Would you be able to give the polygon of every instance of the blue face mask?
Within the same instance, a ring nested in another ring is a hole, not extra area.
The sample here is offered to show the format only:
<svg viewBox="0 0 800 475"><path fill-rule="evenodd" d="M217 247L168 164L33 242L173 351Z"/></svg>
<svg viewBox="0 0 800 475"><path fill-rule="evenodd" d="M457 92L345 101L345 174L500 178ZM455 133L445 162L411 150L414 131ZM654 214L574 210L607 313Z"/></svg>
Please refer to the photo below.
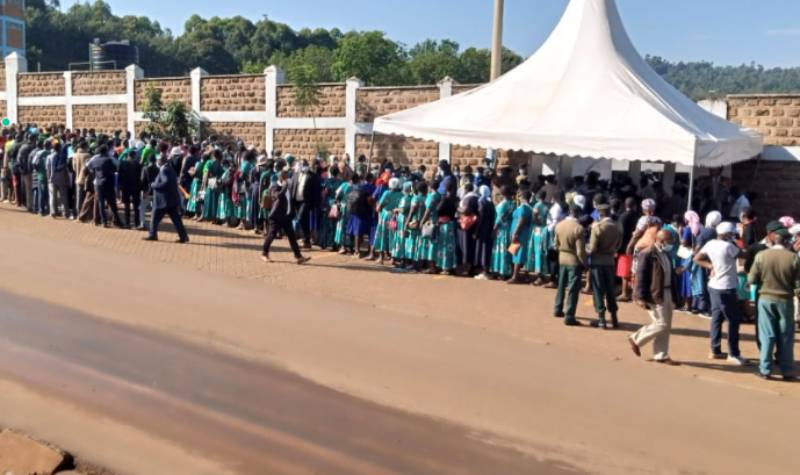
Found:
<svg viewBox="0 0 800 475"><path fill-rule="evenodd" d="M666 253L671 253L674 249L674 245L672 244L668 244L663 246L663 251Z"/></svg>

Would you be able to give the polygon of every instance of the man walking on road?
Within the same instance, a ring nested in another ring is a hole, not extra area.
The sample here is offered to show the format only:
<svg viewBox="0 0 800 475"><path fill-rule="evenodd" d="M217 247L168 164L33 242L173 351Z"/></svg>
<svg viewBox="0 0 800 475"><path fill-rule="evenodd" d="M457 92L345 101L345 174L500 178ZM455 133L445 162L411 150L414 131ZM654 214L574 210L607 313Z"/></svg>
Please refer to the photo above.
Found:
<svg viewBox="0 0 800 475"><path fill-rule="evenodd" d="M695 263L711 272L708 285L712 311L711 334L711 359L725 359L740 366L744 366L748 364L747 360L741 357L739 346L739 331L741 320L737 291L738 280L737 267L737 260L743 252L733 243L737 232L734 224L730 222L723 222L716 227L717 238L705 244L694 258ZM729 352L727 356L721 351L722 325L724 320L728 320L728 342Z"/></svg>
<svg viewBox="0 0 800 475"><path fill-rule="evenodd" d="M563 318L566 326L582 326L576 318L576 312L578 303L579 293L582 286L581 280L582 268L587 263L585 244L584 229L578 221L578 218L581 208L572 204L570 208L570 216L559 223L555 229L555 247L559 253L559 264L558 287L554 312L554 317ZM567 300L565 314L564 307L565 293Z"/></svg>
<svg viewBox="0 0 800 475"><path fill-rule="evenodd" d="M628 338L634 354L641 357L641 347L653 341L654 361L658 363L670 365L679 365L669 357L669 343L674 305L678 297L678 285L670 254L673 245L671 233L665 230L660 230L656 236L655 243L649 248L639 253L637 258L636 286L634 295L637 305L649 311L652 323L641 328Z"/></svg>
<svg viewBox="0 0 800 475"><path fill-rule="evenodd" d="M143 239L146 241L158 241L158 226L165 215L169 216L178 234L179 238L176 242L182 244L188 243L189 239L188 235L183 224L180 212L180 198L178 192L178 178L174 168L165 154L161 154L158 159L159 171L158 175L155 180L151 185L153 196L153 209L149 235Z"/></svg>
<svg viewBox="0 0 800 475"><path fill-rule="evenodd" d="M270 248L277 235L281 230L288 240L298 265L302 265L310 260L309 258L304 258L300 250L292 224L293 211L289 194L288 174L286 170L282 170L279 175L278 182L271 187L269 192L272 204L268 217L269 225L269 230L264 241L263 248L262 259L266 262L273 262L270 258Z"/></svg>
<svg viewBox="0 0 800 475"><path fill-rule="evenodd" d="M765 379L770 379L772 370L774 353L773 349L777 344L778 362L784 380L789 381L795 380L794 367L794 305L793 298L800 293L800 260L797 255L786 247L790 240L790 233L783 227L770 233L768 238L770 249L760 252L756 257L748 278L749 283L758 287L759 296L758 311L758 334L760 345L760 360L759 375Z"/></svg>
<svg viewBox="0 0 800 475"><path fill-rule="evenodd" d="M616 329L619 325L617 316L618 308L616 300L615 255L622 243L622 233L619 225L610 218L610 206L605 195L600 194L595 196L594 203L600 220L592 226L587 252L591 258L591 279L595 309L598 315L598 321L592 325L602 329L607 329L606 312L610 313L612 327Z"/></svg>

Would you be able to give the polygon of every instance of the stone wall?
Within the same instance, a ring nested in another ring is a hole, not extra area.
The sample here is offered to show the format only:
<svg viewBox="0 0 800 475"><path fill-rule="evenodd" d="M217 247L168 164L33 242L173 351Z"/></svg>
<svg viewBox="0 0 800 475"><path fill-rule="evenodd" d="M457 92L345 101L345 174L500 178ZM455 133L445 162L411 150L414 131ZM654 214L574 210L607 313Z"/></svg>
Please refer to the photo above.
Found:
<svg viewBox="0 0 800 475"><path fill-rule="evenodd" d="M0 101L0 119L5 118L7 115L7 103L5 100L1 100L3 101Z"/></svg>
<svg viewBox="0 0 800 475"><path fill-rule="evenodd" d="M162 101L165 106L174 101L180 101L185 103L191 109L191 79L187 77L185 78L164 78L139 80L135 81L135 88L134 92L135 96L135 111L142 111L146 98L146 89L151 86L162 90Z"/></svg>
<svg viewBox="0 0 800 475"><path fill-rule="evenodd" d="M63 125L66 121L66 111L64 106L19 106L19 123L23 124L30 123L36 124L41 127L47 127L51 125Z"/></svg>
<svg viewBox="0 0 800 475"><path fill-rule="evenodd" d="M277 129L274 134L274 146L276 150L281 150L284 155L291 154L302 159L306 159L313 158L317 152L318 146L324 145L329 153L339 156L343 156L345 152L345 134L343 129Z"/></svg>
<svg viewBox="0 0 800 475"><path fill-rule="evenodd" d="M125 71L103 71L101 72L73 72L72 77L72 94L75 96L98 95L126 94L126 75Z"/></svg>
<svg viewBox="0 0 800 475"><path fill-rule="evenodd" d="M261 75L240 75L238 76L210 76L201 78L201 110L206 111L264 111L266 107L265 77Z"/></svg>
<svg viewBox="0 0 800 475"><path fill-rule="evenodd" d="M277 88L277 113L278 117L289 117L293 118L304 117L345 117L346 86L343 84L324 84L318 86L317 91L318 105L310 106L303 110L296 104L296 87L291 85L282 85Z"/></svg>
<svg viewBox="0 0 800 475"><path fill-rule="evenodd" d="M127 104L110 104L108 105L73 105L73 129L93 128L99 133L105 133L109 134L118 130L125 131L127 128Z"/></svg>
<svg viewBox="0 0 800 475"><path fill-rule="evenodd" d="M792 146L800 146L800 95L734 95L728 97L728 119L745 127L753 128L763 135L765 145Z"/></svg>
<svg viewBox="0 0 800 475"><path fill-rule="evenodd" d="M6 91L6 72L4 63L0 62L0 91Z"/></svg>
<svg viewBox="0 0 800 475"><path fill-rule="evenodd" d="M440 99L440 92L438 86L424 86L420 87L400 87L396 88L386 87L376 88L372 87L360 88L357 94L356 114L358 122L372 122L376 117L403 110Z"/></svg>
<svg viewBox="0 0 800 475"><path fill-rule="evenodd" d="M435 168L439 160L439 147L437 143L423 140L392 135L375 135L371 160L375 162L381 162L386 159L390 160L395 166L409 166L412 170L417 168L421 165L425 165L428 170ZM371 136L367 135L357 135L356 140L356 157L362 155L369 156Z"/></svg>
<svg viewBox="0 0 800 475"><path fill-rule="evenodd" d="M752 205L759 215L759 222L763 225L782 216L789 216L800 217L800 185L800 162L770 162L759 160L753 160L736 164L732 167L733 175L733 183L748 191L754 192L757 196Z"/></svg>
<svg viewBox="0 0 800 475"><path fill-rule="evenodd" d="M254 146L260 149L264 147L266 138L266 128L265 123L261 122L208 122L203 124L203 132L204 136L215 135L222 137L229 137L233 139L242 138L247 146Z"/></svg>
<svg viewBox="0 0 800 475"><path fill-rule="evenodd" d="M28 73L20 74L18 80L19 96L61 96L65 95L65 85L63 73Z"/></svg>

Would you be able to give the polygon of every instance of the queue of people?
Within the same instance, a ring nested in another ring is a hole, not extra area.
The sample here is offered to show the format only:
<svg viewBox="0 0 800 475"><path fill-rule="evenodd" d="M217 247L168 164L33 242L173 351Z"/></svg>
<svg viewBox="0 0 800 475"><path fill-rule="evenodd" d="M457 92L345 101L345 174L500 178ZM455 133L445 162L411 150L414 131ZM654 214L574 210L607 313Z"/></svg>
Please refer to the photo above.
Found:
<svg viewBox="0 0 800 475"><path fill-rule="evenodd" d="M556 289L553 315L569 326L582 326L577 314L580 293L592 294L596 316L591 326L601 329L619 329L619 303L632 302L648 311L653 321L628 338L634 354L653 341L655 362L673 365L668 346L673 314L677 310L710 317L710 358L744 366L750 363L740 355L739 327L748 317L756 320L761 358L759 375L771 377L775 349L783 379L794 379L793 343L800 276L800 227L789 217L767 225L767 235L762 239L748 196L731 187L728 206L718 211L675 213L687 204L680 191L667 196L656 179L645 179L638 188L627 176L603 182L596 172L561 183L553 176L528 177L524 168L516 178L482 167L457 169L442 161L435 170L395 167L392 162L371 163L366 157L317 157L306 159L246 147L241 141L165 142L143 134L135 139L128 134L98 135L91 131L39 130L30 125L22 131L5 131L2 197L39 214L145 230L145 215L150 210L149 240L158 240L158 224L165 215L173 219L181 244L189 241L182 218L247 229L265 236L261 259L270 264L273 241L285 236L298 264L309 262L302 249L318 248L390 265L399 273L443 274ZM728 322L727 353L723 352L722 327ZM124 221L117 210L122 202Z"/></svg>

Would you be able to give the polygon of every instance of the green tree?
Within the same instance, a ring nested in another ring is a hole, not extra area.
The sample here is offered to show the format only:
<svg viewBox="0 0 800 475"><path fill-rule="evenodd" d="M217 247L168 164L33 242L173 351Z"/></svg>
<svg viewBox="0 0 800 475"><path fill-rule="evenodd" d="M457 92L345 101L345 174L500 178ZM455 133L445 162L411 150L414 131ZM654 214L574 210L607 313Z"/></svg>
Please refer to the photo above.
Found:
<svg viewBox="0 0 800 475"><path fill-rule="evenodd" d="M163 93L162 89L155 87L150 83L145 90L145 101L143 105L143 116L148 122L145 128L148 133L158 136L162 136L164 132L163 126L165 115L165 109L162 97Z"/></svg>
<svg viewBox="0 0 800 475"><path fill-rule="evenodd" d="M335 53L332 68L334 76L337 80L342 81L354 76L359 78L369 85L381 86L394 84L398 85L411 83L406 60L406 53L399 44L386 38L383 32L373 31L369 32L349 32L341 40Z"/></svg>
<svg viewBox="0 0 800 475"><path fill-rule="evenodd" d="M173 101L167 107L163 116L162 128L168 137L173 140L189 138L197 131L197 122L187 108L186 104L180 101Z"/></svg>
<svg viewBox="0 0 800 475"><path fill-rule="evenodd" d="M459 44L451 40L443 40L439 42L429 39L414 46L409 52L409 58L408 65L413 82L420 84L435 84L447 76L457 79L460 73Z"/></svg>

